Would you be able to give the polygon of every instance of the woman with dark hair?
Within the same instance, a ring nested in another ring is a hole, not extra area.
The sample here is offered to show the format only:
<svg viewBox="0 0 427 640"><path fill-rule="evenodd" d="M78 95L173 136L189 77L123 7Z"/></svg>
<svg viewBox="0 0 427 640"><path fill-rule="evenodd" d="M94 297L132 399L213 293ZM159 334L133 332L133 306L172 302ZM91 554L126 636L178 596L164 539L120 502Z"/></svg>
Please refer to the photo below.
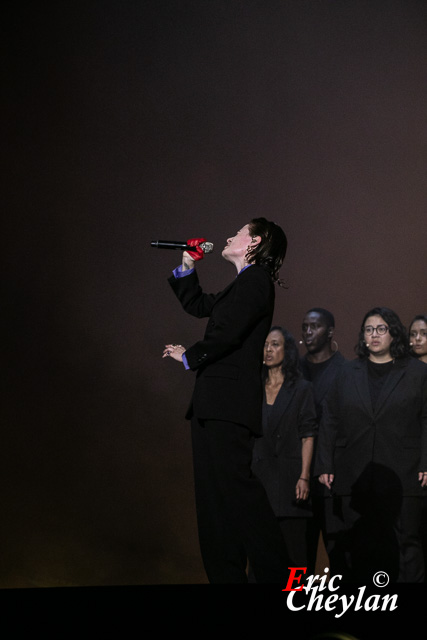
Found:
<svg viewBox="0 0 427 640"><path fill-rule="evenodd" d="M422 362L427 363L427 315L417 315L411 322L409 330L409 337L412 355L419 359Z"/></svg>
<svg viewBox="0 0 427 640"><path fill-rule="evenodd" d="M415 316L409 326L409 338L411 350L411 354L421 362L427 364L427 315L420 314ZM427 501L424 499L421 520L421 536L423 547L425 570L425 574L424 581L427 582Z"/></svg>
<svg viewBox="0 0 427 640"><path fill-rule="evenodd" d="M356 347L357 359L343 365L326 399L319 434L315 473L333 495L326 518L326 544L332 572L341 574L346 579L364 584L378 571L386 571L393 582L423 582L423 556L420 538L420 517L427 484L427 367L409 356L409 345L406 331L396 313L388 308L376 307L365 314Z"/></svg>
<svg viewBox="0 0 427 640"><path fill-rule="evenodd" d="M198 238L187 242L195 249L184 252L181 266L175 270L169 281L185 311L199 318L209 318L203 339L186 349L182 345L166 344L163 356L172 358L197 373L192 400L186 417L191 420L196 506L201 554L210 583L247 583L246 565L249 558L258 583L283 583L287 576L289 563L281 532L264 489L251 470L254 435L261 434L262 398L261 369L263 346L271 324L275 296L274 285L286 253L287 244L286 237L280 226L263 218L253 219L228 240L221 256L233 265L237 272L232 282L219 294L205 294L200 287L194 263L204 256Z"/></svg>
<svg viewBox="0 0 427 640"><path fill-rule="evenodd" d="M355 350L357 356L362 359L367 359L373 362L390 362L397 358L401 358L409 355L409 343L406 331L397 314L393 311L385 307L377 307L366 313L363 320ZM376 328L371 325L371 318L376 318L379 322Z"/></svg>
<svg viewBox="0 0 427 640"><path fill-rule="evenodd" d="M272 326L265 342L263 375L264 387L263 418L263 437L256 439L254 447L252 470L264 486L275 514L278 519L286 544L291 566L308 567L307 576L314 572L315 550L309 548L308 523L312 516L311 508L309 502L311 465L313 450L313 440L317 432L316 413L311 383L304 380L299 368L299 353L294 339L290 333L281 327Z"/></svg>
<svg viewBox="0 0 427 640"><path fill-rule="evenodd" d="M274 283L283 286L283 282L279 277L279 270L283 262L287 247L287 239L283 231L278 225L263 218L255 218L250 221L248 225L248 232L251 237L258 237L263 238L261 242L250 246L246 255L246 259L248 263L255 264L263 267L269 274Z"/></svg>

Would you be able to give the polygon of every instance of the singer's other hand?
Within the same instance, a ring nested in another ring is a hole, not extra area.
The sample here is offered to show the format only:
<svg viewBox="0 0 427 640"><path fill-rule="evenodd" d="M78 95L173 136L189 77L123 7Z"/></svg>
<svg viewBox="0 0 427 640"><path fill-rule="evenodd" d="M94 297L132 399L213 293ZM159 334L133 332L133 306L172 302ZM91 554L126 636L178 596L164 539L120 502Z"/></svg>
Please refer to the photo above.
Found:
<svg viewBox="0 0 427 640"><path fill-rule="evenodd" d="M206 238L193 238L188 240L187 239L187 244L195 248L195 251L187 251L186 253L190 256L192 260L197 261L203 259L204 253L201 247L199 246L201 243L206 241Z"/></svg>
<svg viewBox="0 0 427 640"><path fill-rule="evenodd" d="M165 345L162 357L171 357L177 361L183 362L182 355L186 349L182 345L172 344Z"/></svg>

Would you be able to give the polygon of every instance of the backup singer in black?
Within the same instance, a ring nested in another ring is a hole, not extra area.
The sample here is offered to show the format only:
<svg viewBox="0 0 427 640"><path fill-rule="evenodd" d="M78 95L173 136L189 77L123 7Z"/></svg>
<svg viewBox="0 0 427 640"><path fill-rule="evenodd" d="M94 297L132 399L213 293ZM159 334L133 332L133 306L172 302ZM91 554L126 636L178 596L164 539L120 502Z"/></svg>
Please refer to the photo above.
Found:
<svg viewBox="0 0 427 640"><path fill-rule="evenodd" d="M163 357L171 357L197 372L193 397L186 417L191 418L196 502L200 546L205 569L211 583L247 583L246 565L249 558L258 583L283 583L287 575L288 559L281 532L263 487L251 471L253 441L261 432L262 383L260 373L264 343L271 324L274 305L274 284L285 256L287 245L286 236L279 226L262 218L252 220L227 241L221 255L236 267L237 276L220 294L203 294L194 266L195 260L201 257L199 251L183 253L183 264L168 280L186 312L200 318L209 317L204 338L187 349L179 345L166 345Z"/></svg>
<svg viewBox="0 0 427 640"><path fill-rule="evenodd" d="M358 359L343 364L326 399L320 426L315 471L321 483L333 491L334 508L329 514L326 545L331 565L331 573L343 574L343 579L364 584L379 570L387 572L392 582L423 582L424 565L420 536L420 515L427 485L427 367L410 356L406 331L395 312L387 308L377 307L368 312L363 319L356 351Z"/></svg>
<svg viewBox="0 0 427 640"><path fill-rule="evenodd" d="M299 358L298 349L292 335L282 327L276 326L271 328L265 343L263 376L265 391L263 406L263 424L264 436L255 441L252 469L265 488L282 531L290 558L290 566L307 567L307 575L314 573L314 562L310 567L308 524L312 517L312 511L309 503L310 489L310 477L314 438L317 433L316 411L311 383L303 379L299 367Z"/></svg>

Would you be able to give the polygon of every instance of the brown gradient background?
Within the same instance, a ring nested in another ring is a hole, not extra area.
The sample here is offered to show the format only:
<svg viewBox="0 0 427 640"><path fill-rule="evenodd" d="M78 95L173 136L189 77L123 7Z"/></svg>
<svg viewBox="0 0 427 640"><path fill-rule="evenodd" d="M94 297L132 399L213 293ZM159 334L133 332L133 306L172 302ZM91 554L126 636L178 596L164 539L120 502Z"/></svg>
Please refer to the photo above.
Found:
<svg viewBox="0 0 427 640"><path fill-rule="evenodd" d="M3 344L4 400L2 404L1 456L0 587L197 584L206 581L199 554L194 510L189 429L184 417L195 375L161 356L165 341L190 345L202 336L205 323L184 315L165 280L180 260L180 253L151 250L150 240L205 236L215 244L215 253L201 262L198 273L207 291L220 291L234 276L234 269L219 256L226 239L253 217L262 215L281 224L289 239L288 255L282 272L289 289L277 291L275 322L285 325L299 340L301 319L310 306L324 306L335 314L339 348L350 359L362 317L371 306L386 305L396 310L406 325L416 313L427 313L425 289L427 116L427 3L421 0L354 1L298 0L104 1L81 3L6 3L2 39L6 47L5 108L3 123L7 244L4 249Z"/></svg>

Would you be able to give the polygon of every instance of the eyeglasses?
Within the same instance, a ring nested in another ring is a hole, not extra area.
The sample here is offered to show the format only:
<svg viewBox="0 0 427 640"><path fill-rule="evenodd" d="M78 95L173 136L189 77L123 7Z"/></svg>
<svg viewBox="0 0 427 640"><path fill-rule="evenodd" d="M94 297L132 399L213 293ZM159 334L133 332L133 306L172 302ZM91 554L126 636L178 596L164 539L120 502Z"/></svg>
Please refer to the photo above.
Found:
<svg viewBox="0 0 427 640"><path fill-rule="evenodd" d="M364 327L364 331L367 336L373 335L374 331L376 331L378 335L384 335L389 331L389 327L385 325L379 325L375 327L371 326L372 325L368 325Z"/></svg>

